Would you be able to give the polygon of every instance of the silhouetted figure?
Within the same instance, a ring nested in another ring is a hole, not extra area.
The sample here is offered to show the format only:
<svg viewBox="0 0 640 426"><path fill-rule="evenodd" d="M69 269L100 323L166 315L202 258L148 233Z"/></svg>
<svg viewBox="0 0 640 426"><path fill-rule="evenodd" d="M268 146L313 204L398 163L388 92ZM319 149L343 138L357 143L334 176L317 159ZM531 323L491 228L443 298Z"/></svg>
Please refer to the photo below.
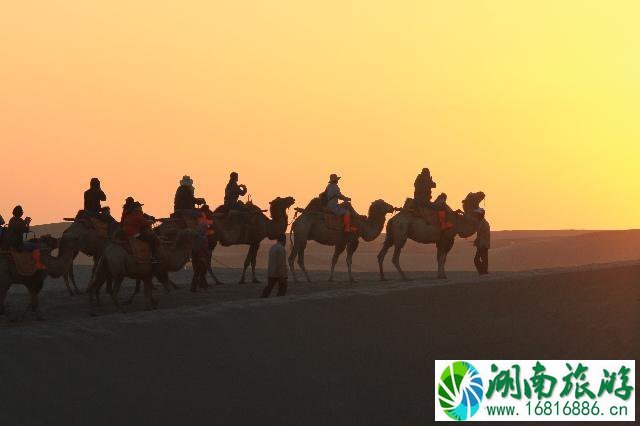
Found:
<svg viewBox="0 0 640 426"><path fill-rule="evenodd" d="M344 203L339 203L339 200L348 203L352 199L342 194L337 182L342 178L333 173L330 176L329 182L324 192L324 195L326 199L326 205L327 209L336 215L343 217L344 231L346 233L354 232L358 230L351 226L351 211L349 207L344 205Z"/></svg>
<svg viewBox="0 0 640 426"><path fill-rule="evenodd" d="M23 236L29 232L31 219L30 217L22 218L24 212L21 206L19 205L14 207L12 214L13 215L8 224L3 244L3 249L13 249L19 251L27 250L32 251L35 247L31 245L33 243L25 242Z"/></svg>
<svg viewBox="0 0 640 426"><path fill-rule="evenodd" d="M238 184L239 176L237 172L232 172L230 175L230 180L225 188L224 205L226 211L234 210L242 210L242 207L239 202L239 197L246 195L247 191L247 187L242 184Z"/></svg>
<svg viewBox="0 0 640 426"><path fill-rule="evenodd" d="M174 212L189 212L194 213L195 216L196 205L200 205L206 202L203 198L196 198L194 194L195 193L195 189L193 185L193 180L188 175L184 175L180 182L180 185L176 191L174 199Z"/></svg>
<svg viewBox="0 0 640 426"><path fill-rule="evenodd" d="M262 293L261 297L265 298L269 296L274 286L278 283L278 289L277 296L285 296L287 289L287 281L288 277L287 272L286 252L285 248L286 242L286 235L282 234L278 238L276 243L270 248L268 259L268 283Z"/></svg>
<svg viewBox="0 0 640 426"><path fill-rule="evenodd" d="M485 210L479 207L475 212L480 220L480 224L477 231L477 236L474 245L476 248L476 254L474 260L475 265L479 275L483 275L488 274L488 265L489 267L488 253L490 246L490 226L488 222L485 218Z"/></svg>
<svg viewBox="0 0 640 426"><path fill-rule="evenodd" d="M102 211L101 201L106 201L106 196L101 188L99 179L94 177L90 181L90 188L84 192L84 209L86 213L90 215L95 217L99 216Z"/></svg>
<svg viewBox="0 0 640 426"><path fill-rule="evenodd" d="M428 168L423 168L420 174L416 178L414 182L414 207L419 208L429 207L432 195L432 189L436 187L436 183L433 181Z"/></svg>
<svg viewBox="0 0 640 426"><path fill-rule="evenodd" d="M0 216L0 246L2 245L3 237L4 237L5 229L4 224L5 226L5 221L1 214Z"/></svg>
<svg viewBox="0 0 640 426"><path fill-rule="evenodd" d="M142 209L143 204L135 201L129 206L125 203L121 220L121 227L127 237L134 237L149 244L152 255L152 261L156 261L157 257L157 250L159 243L158 238L151 228L151 226L155 220L153 217L145 214Z"/></svg>

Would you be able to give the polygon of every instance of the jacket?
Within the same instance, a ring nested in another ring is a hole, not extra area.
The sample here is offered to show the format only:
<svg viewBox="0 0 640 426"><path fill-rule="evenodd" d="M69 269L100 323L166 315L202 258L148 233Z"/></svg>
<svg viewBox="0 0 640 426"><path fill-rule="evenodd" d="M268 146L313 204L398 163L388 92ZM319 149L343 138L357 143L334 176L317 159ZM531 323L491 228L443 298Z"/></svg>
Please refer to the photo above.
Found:
<svg viewBox="0 0 640 426"><path fill-rule="evenodd" d="M269 252L268 261L268 278L287 278L287 272L286 251L284 246L279 243L275 243L271 248Z"/></svg>

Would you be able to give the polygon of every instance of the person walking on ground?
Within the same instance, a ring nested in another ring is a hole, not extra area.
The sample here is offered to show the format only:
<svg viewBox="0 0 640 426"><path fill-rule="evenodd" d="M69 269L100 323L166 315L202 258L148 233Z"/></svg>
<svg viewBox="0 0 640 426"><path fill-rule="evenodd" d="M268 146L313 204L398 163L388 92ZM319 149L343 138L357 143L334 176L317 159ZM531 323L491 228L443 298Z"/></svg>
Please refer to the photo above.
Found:
<svg viewBox="0 0 640 426"><path fill-rule="evenodd" d="M278 283L278 289L277 296L283 296L286 294L287 286L287 271L286 252L285 248L286 242L286 234L281 234L278 238L276 243L270 248L268 259L268 283L262 293L261 297L265 298L269 296L274 286Z"/></svg>
<svg viewBox="0 0 640 426"><path fill-rule="evenodd" d="M480 208L475 211L480 221L480 224L477 231L477 236L474 245L476 248L476 254L474 260L475 265L479 275L489 274L488 269L489 262L488 257L488 253L490 246L490 225L485 218L485 209Z"/></svg>

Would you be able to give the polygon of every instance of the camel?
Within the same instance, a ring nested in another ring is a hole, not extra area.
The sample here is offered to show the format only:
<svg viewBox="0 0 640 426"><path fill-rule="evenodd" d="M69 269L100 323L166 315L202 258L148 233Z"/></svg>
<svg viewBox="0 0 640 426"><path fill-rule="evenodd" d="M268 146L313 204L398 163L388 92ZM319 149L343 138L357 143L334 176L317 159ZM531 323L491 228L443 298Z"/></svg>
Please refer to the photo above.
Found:
<svg viewBox="0 0 640 426"><path fill-rule="evenodd" d="M316 197L297 219L293 222L292 227L293 244L288 261L294 282L297 282L294 267L294 260L298 257L298 264L305 275L307 282L311 282L304 263L304 252L308 241L312 240L324 245L330 245L335 247L331 267L329 281L333 281L335 267L340 255L346 248L347 252L346 262L348 269L349 280L352 284L356 282L352 275L352 257L359 244L359 239L369 242L378 237L382 231L386 220L386 215L397 211L394 207L382 200L372 201L367 216L353 215L353 225L359 230L355 233L345 234L342 229L330 229L325 222L319 201Z"/></svg>
<svg viewBox="0 0 640 426"><path fill-rule="evenodd" d="M266 238L273 239L286 232L288 225L287 209L295 203L295 199L289 196L284 198L278 197L270 202L270 219L260 212L258 208L250 204L246 205L248 209L254 210L253 216L246 220L244 213L233 212L226 218L214 220L214 240L210 248L211 254L219 242L223 246L240 245L238 244L249 245L249 249L245 260L242 275L238 284L245 284L246 269L251 265L253 283L259 283L255 273L257 254L261 241ZM207 271L200 267L202 276Z"/></svg>
<svg viewBox="0 0 640 426"><path fill-rule="evenodd" d="M401 252L408 238L421 244L436 244L437 252L438 278L446 280L445 264L447 256L453 246L456 235L466 238L476 233L479 223L473 212L484 198L483 192L469 194L463 202L464 213L460 214L452 212L447 213L447 220L454 225L451 229L442 230L440 226L427 223L424 219L413 214L407 206L412 205L410 198L403 209L389 220L386 229L386 237L378 256L379 271L381 280L386 281L383 268L383 261L388 250L393 246L394 250L392 262L404 281L408 279L401 267L399 260Z"/></svg>
<svg viewBox="0 0 640 426"><path fill-rule="evenodd" d="M142 281L144 286L145 304L145 310L155 309L157 304L152 295L153 286L152 282L153 276L158 277L168 291L168 272L176 271L184 267L191 257L198 234L192 229L185 229L178 232L174 243L162 244L158 249L159 264L141 263L121 245L114 242L107 245L97 263L87 290L89 294L91 309L91 315L95 315L95 306L99 301L98 296L100 288L105 282L114 284L110 293L116 307L124 312L118 298L118 293L124 278L130 278ZM135 292L131 298L135 296Z"/></svg>
<svg viewBox="0 0 640 426"><path fill-rule="evenodd" d="M73 253L71 250L62 255L55 257L51 255L51 251L56 248L59 241L49 235L45 235L37 239L41 246L41 263L45 266L46 270L38 270L30 276L22 275L18 272L15 264L9 253L0 256L0 315L5 314L5 309L4 304L7 292L12 284L21 284L27 287L31 299L26 311L21 315L24 317L30 308L38 321L43 319L39 309L38 295L42 288L46 276L59 277L66 271L73 260ZM69 239L68 243L72 243Z"/></svg>
<svg viewBox="0 0 640 426"><path fill-rule="evenodd" d="M98 259L109 242L109 240L99 236L97 231L88 227L82 223L75 221L63 232L60 242L59 251L60 255L64 254L67 250L68 245L67 240L78 241L78 245L73 254L73 260L80 251L93 259L93 272ZM81 292L77 287L72 262L69 266L68 270L63 273L62 276L70 296L81 294Z"/></svg>

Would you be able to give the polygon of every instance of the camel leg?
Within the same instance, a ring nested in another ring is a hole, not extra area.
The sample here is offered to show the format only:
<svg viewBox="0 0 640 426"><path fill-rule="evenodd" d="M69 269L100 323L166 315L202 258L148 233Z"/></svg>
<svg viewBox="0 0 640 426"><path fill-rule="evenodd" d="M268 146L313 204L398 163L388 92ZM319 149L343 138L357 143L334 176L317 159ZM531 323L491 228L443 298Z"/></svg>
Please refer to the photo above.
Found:
<svg viewBox="0 0 640 426"><path fill-rule="evenodd" d="M157 303L158 302L153 299L152 290L152 282L151 278L145 278L143 281L144 285L145 303L145 310L152 310L157 308Z"/></svg>
<svg viewBox="0 0 640 426"><path fill-rule="evenodd" d="M251 258L252 248L254 246L250 246L244 261L243 270L239 283L240 284L244 284L246 283L245 279L246 273L246 271L249 266L251 262Z"/></svg>
<svg viewBox="0 0 640 426"><path fill-rule="evenodd" d="M334 248L334 253L332 257L332 260L330 274L328 281L333 282L334 273L335 267L338 261L339 257L345 249L347 244L343 243L338 243Z"/></svg>
<svg viewBox="0 0 640 426"><path fill-rule="evenodd" d="M352 271L352 260L354 252L357 250L359 244L359 240L356 239L355 241L348 243L347 248L347 252L346 261L348 270L348 274L350 283L356 283L357 281L353 278Z"/></svg>
<svg viewBox="0 0 640 426"><path fill-rule="evenodd" d="M2 285L0 288L0 316L5 315L6 313L5 308L5 304L6 296L9 286ZM10 276L8 279L3 276L4 277L0 277L1 282L10 282Z"/></svg>
<svg viewBox="0 0 640 426"><path fill-rule="evenodd" d="M32 311L35 315L36 320L40 320L39 321L44 319L41 315L39 307L38 295L39 291L38 290L29 288L30 302L30 306Z"/></svg>
<svg viewBox="0 0 640 426"><path fill-rule="evenodd" d="M446 279L445 265L447 256L449 252L453 246L454 240L453 238L443 238L438 242L437 247L437 255L438 273L437 277L440 279Z"/></svg>
<svg viewBox="0 0 640 426"><path fill-rule="evenodd" d="M295 244L294 244L291 250L288 260L289 268L291 272L292 278L294 283L298 283L297 278L295 272L295 260L297 256L297 248Z"/></svg>
<svg viewBox="0 0 640 426"><path fill-rule="evenodd" d="M68 277L73 287L73 291L74 291L76 295L80 295L82 293L78 287L76 282L74 270L73 265L71 265L71 267L68 272Z"/></svg>
<svg viewBox="0 0 640 426"><path fill-rule="evenodd" d="M209 273L214 281L216 285L224 285L224 282L223 282L217 278L217 277L214 273L210 261L208 265L207 264L207 269Z"/></svg>
<svg viewBox="0 0 640 426"><path fill-rule="evenodd" d="M108 278L104 270L104 266L102 264L103 260L101 258L98 263L93 267L94 271L90 280L87 286L86 292L89 296L90 310L90 316L96 316L95 307L100 304L99 299L99 290L100 288Z"/></svg>
<svg viewBox="0 0 640 426"><path fill-rule="evenodd" d="M123 313L125 313L125 310L121 305L119 301L118 294L122 283L124 279L124 277L122 276L118 276L115 280L112 290L110 294L113 301L117 309L121 311Z"/></svg>
<svg viewBox="0 0 640 426"><path fill-rule="evenodd" d="M259 249L260 243L261 242L259 242L254 245L252 245L251 250L251 257L252 279L252 283L256 284L261 282L257 279L255 271L256 267L257 259L257 253Z"/></svg>
<svg viewBox="0 0 640 426"><path fill-rule="evenodd" d="M386 281L385 275L384 274L383 265L384 259L390 247L393 246L393 242L389 239L388 241L386 238L381 249L378 255L377 256L379 268L380 277L381 281Z"/></svg>
<svg viewBox="0 0 640 426"><path fill-rule="evenodd" d="M71 272L67 271L62 276L66 287L68 291L70 296L74 296L75 293L72 290L70 283L70 273Z"/></svg>
<svg viewBox="0 0 640 426"><path fill-rule="evenodd" d="M306 269L304 261L304 257L305 253L304 249L301 248L298 254L298 264L301 269L303 272L308 283L312 282Z"/></svg>
<svg viewBox="0 0 640 426"><path fill-rule="evenodd" d="M401 268L400 263L399 261L402 248L402 246L396 245L395 244L394 251L392 258L392 262L395 267L400 274L403 280L408 281L409 281L409 279Z"/></svg>
<svg viewBox="0 0 640 426"><path fill-rule="evenodd" d="M123 302L123 305L129 305L133 304L134 299L137 294L138 294L140 290L141 282L139 279L136 279L135 289L129 299Z"/></svg>

